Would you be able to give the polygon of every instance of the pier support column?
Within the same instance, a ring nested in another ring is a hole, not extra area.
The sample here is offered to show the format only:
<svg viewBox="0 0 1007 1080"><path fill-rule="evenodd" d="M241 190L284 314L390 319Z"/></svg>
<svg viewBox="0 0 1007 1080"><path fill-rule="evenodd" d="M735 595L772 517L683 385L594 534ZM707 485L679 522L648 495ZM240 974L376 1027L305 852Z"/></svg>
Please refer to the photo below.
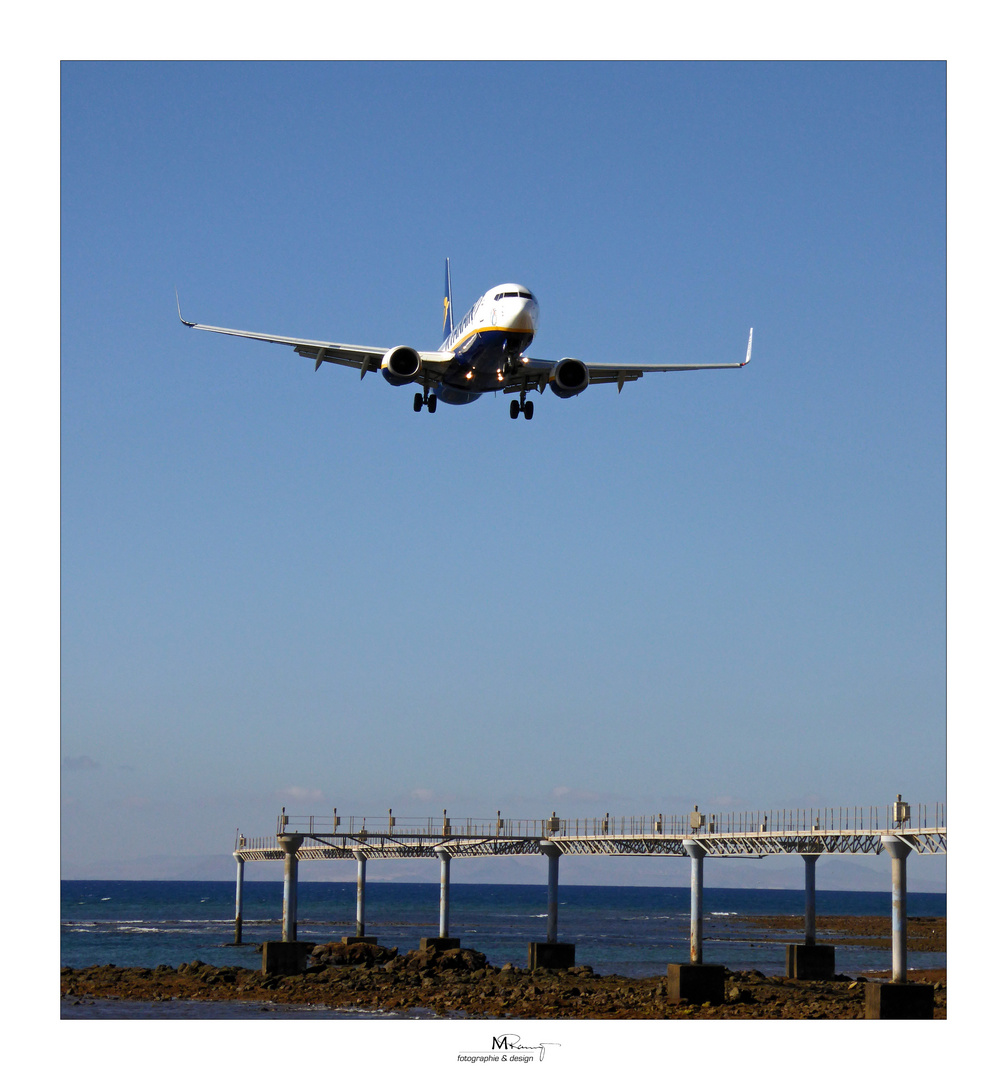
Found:
<svg viewBox="0 0 1007 1080"><path fill-rule="evenodd" d="M362 851L355 851L354 856L357 862L356 924L355 934L351 936L343 936L341 940L343 944L377 944L377 938L373 936L365 936L365 905L366 867L367 857Z"/></svg>
<svg viewBox="0 0 1007 1080"><path fill-rule="evenodd" d="M557 939L558 913L558 873L561 850L555 845L542 845L548 860L547 891L547 930L546 939L547 943L555 943Z"/></svg>
<svg viewBox="0 0 1007 1080"><path fill-rule="evenodd" d="M721 965L703 963L702 928L703 859L707 853L700 843L692 839L685 839L683 846L691 861L690 964L669 964L667 968L667 992L669 1001L676 1002L686 1001L699 1003L722 1004L724 999L724 987L726 968Z"/></svg>
<svg viewBox="0 0 1007 1080"><path fill-rule="evenodd" d="M443 848L436 848L436 853L440 862L440 891L439 914L439 930L437 938L421 938L420 943L420 948L434 948L440 950L460 948L460 939L449 937L450 900L449 894L450 888L450 865L451 853Z"/></svg>
<svg viewBox="0 0 1007 1080"><path fill-rule="evenodd" d="M568 968L574 966L575 946L570 943L561 943L557 941L558 918L558 885L559 859L562 852L557 844L542 842L541 847L548 859L547 910L546 942L529 942L529 968Z"/></svg>
<svg viewBox="0 0 1007 1080"><path fill-rule="evenodd" d="M934 987L926 983L911 983L907 981L907 931L906 898L907 891L906 860L912 849L901 837L894 835L883 835L880 841L892 859L892 981L888 983L868 983L866 987L865 1014L866 1019L933 1019L934 1005Z"/></svg>
<svg viewBox="0 0 1007 1080"><path fill-rule="evenodd" d="M439 914L439 937L443 939L449 936L449 923L450 901L449 895L450 885L450 863L451 857L448 852L442 850L437 852L440 863L440 891Z"/></svg>
<svg viewBox="0 0 1007 1080"><path fill-rule="evenodd" d="M882 836L882 844L892 859L892 981L898 983L906 982L907 971L906 874L906 859L912 849L898 836Z"/></svg>
<svg viewBox="0 0 1007 1080"><path fill-rule="evenodd" d="M298 859L297 852L305 837L297 834L282 834L277 836L278 845L284 853L284 872L282 938L280 942L270 941L263 942L262 963L262 974L267 975L279 975L294 974L305 970L307 956L313 945L307 942L297 942L297 891Z"/></svg>
<svg viewBox="0 0 1007 1080"><path fill-rule="evenodd" d="M365 933L365 896L366 874L366 856L358 852L355 856L357 863L357 895L356 918L356 937L363 937Z"/></svg>
<svg viewBox="0 0 1007 1080"><path fill-rule="evenodd" d="M786 944L786 977L802 979L818 979L831 977L835 972L835 946L816 945L816 863L821 853L802 853L805 865L805 944Z"/></svg>
<svg viewBox="0 0 1007 1080"><path fill-rule="evenodd" d="M279 836L278 843L284 854L284 876L282 938L283 942L296 942L297 908L297 889L298 863L297 852L303 840L302 836L296 834Z"/></svg>
<svg viewBox="0 0 1007 1080"><path fill-rule="evenodd" d="M691 861L690 946L690 963L701 964L703 959L702 935L703 861L706 851L698 842L687 839L682 843Z"/></svg>
<svg viewBox="0 0 1007 1080"><path fill-rule="evenodd" d="M819 857L819 853L811 854L804 853L802 857L805 864L805 945L814 945L816 932L815 924L816 912L816 897L815 893L816 883L816 863Z"/></svg>
<svg viewBox="0 0 1007 1080"><path fill-rule="evenodd" d="M244 859L236 854L235 855L237 866L236 883L235 918L234 937L233 945L242 945L243 882Z"/></svg>

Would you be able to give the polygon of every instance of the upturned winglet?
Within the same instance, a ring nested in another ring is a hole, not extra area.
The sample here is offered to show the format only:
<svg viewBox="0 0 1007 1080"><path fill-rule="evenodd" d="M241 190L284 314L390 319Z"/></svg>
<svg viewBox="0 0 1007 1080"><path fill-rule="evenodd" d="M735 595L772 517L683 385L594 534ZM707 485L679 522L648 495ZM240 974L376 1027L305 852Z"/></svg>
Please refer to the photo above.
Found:
<svg viewBox="0 0 1007 1080"><path fill-rule="evenodd" d="M748 364L751 358L752 350L752 344L754 331L754 327L750 329L750 333L746 356L745 360L741 366L744 366Z"/></svg>
<svg viewBox="0 0 1007 1080"><path fill-rule="evenodd" d="M179 318L182 323L190 328L195 326L196 324L192 322L187 321L181 316L180 305L178 295L177 288L175 289L176 295L176 303L178 311Z"/></svg>

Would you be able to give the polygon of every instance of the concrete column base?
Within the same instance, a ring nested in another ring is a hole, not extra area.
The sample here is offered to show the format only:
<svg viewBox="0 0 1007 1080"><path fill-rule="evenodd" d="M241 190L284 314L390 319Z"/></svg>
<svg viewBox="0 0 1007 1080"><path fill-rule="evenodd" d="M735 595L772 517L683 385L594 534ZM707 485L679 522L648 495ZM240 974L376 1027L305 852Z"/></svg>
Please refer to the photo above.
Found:
<svg viewBox="0 0 1007 1080"><path fill-rule="evenodd" d="M420 949L433 949L437 951L443 951L460 948L460 939L447 937L420 938Z"/></svg>
<svg viewBox="0 0 1007 1080"><path fill-rule="evenodd" d="M377 936L342 936L341 941L344 945L362 944L377 945Z"/></svg>
<svg viewBox="0 0 1007 1080"><path fill-rule="evenodd" d="M691 1003L700 1004L707 1002L714 1005L723 1004L726 968L721 965L700 963L669 964L667 968L667 991L669 1002L679 1002L686 1000Z"/></svg>
<svg viewBox="0 0 1007 1080"><path fill-rule="evenodd" d="M575 966L575 945L571 943L549 942L528 942L528 969L544 968L549 969L566 969Z"/></svg>
<svg viewBox="0 0 1007 1080"><path fill-rule="evenodd" d="M265 941L262 950L262 974L276 974L281 975L296 974L306 971L307 958L316 943L299 941L291 942Z"/></svg>
<svg viewBox="0 0 1007 1080"><path fill-rule="evenodd" d="M835 973L835 947L828 945L787 943L786 948L786 976L790 978L814 980L832 977Z"/></svg>
<svg viewBox="0 0 1007 1080"><path fill-rule="evenodd" d="M866 984L865 1009L865 1019L934 1019L934 987L926 983L884 983L870 982Z"/></svg>

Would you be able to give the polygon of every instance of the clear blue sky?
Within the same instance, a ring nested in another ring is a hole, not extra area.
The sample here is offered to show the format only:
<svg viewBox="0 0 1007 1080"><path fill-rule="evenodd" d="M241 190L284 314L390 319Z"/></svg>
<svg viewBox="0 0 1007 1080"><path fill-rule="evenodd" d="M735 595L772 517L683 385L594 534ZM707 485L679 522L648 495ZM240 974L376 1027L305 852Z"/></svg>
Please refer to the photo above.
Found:
<svg viewBox="0 0 1007 1080"><path fill-rule="evenodd" d="M235 832L268 833L278 811L471 816L593 816L869 804L946 799L945 505L946 244L945 70L943 64L352 64L64 64L61 103L62 567L62 857L67 876L161 876L182 857L227 855ZM533 356L635 361L739 361L754 325L754 360L745 370L648 376L622 391L600 386L569 402L544 394L531 423L510 421L504 397L416 416L411 391L329 366L319 372L284 347L194 333L177 322L174 287L187 320L369 345L438 345L444 256L448 254L459 310L496 282L519 281L534 290L542 310ZM102 839L116 829L115 868Z"/></svg>

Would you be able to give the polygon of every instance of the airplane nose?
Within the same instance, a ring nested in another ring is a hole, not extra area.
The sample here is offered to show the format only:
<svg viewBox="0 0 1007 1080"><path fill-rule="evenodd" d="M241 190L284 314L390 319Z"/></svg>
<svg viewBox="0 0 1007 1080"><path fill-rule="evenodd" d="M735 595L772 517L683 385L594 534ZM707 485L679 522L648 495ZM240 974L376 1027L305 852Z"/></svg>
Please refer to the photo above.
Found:
<svg viewBox="0 0 1007 1080"><path fill-rule="evenodd" d="M512 317L508 320L510 328L522 331L534 331L537 323L537 303L532 299L522 298L515 307Z"/></svg>

